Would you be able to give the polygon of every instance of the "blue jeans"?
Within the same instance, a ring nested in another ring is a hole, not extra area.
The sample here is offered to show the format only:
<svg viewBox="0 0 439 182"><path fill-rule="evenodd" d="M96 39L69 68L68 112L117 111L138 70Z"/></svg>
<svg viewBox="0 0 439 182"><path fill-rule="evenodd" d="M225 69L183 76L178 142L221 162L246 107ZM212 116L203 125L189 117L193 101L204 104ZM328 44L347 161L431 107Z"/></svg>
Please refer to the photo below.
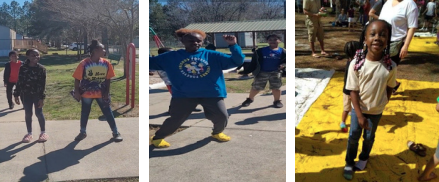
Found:
<svg viewBox="0 0 439 182"><path fill-rule="evenodd" d="M363 137L363 142L362 151L359 157L360 160L366 160L368 159L374 142L375 134L379 122L382 115L383 114L375 115L363 114L366 118L369 125L370 130L365 130L361 128L358 122L358 118L356 114L354 109L352 109L351 114L351 122L348 142L346 158L345 159L347 165L352 166L356 165L354 161L356 157L358 149L358 143L363 131L364 130Z"/></svg>
<svg viewBox="0 0 439 182"><path fill-rule="evenodd" d="M97 99L91 98L82 98L82 106L80 124L80 132L82 133L86 133L86 128L89 116L91 109L91 107L93 100L96 100L110 127L113 132L113 134L117 134L118 133L116 125L115 120L111 107L105 104L102 98L95 98Z"/></svg>
<svg viewBox="0 0 439 182"><path fill-rule="evenodd" d="M43 113L42 108L38 108L38 103L40 99L39 96L33 95L21 95L23 106L25 110L25 120L27 128L27 130L30 134L32 131L32 119L33 111L32 111L35 105L35 114L38 119L41 131L45 131L45 119Z"/></svg>

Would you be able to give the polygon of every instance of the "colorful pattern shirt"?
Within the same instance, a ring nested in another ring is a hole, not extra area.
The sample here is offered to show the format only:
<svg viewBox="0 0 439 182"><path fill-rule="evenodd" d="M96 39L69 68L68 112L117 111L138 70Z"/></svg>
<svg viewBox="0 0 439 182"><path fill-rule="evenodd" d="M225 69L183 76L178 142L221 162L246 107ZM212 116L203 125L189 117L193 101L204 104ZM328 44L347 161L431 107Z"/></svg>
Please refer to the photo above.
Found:
<svg viewBox="0 0 439 182"><path fill-rule="evenodd" d="M102 91L105 91L106 89L105 81L115 76L113 68L110 62L105 59L101 58L98 62L94 62L89 58L85 58L87 59L82 60L76 69L73 75L74 78L80 80L80 88L81 88L80 92L82 97L87 98L102 98Z"/></svg>

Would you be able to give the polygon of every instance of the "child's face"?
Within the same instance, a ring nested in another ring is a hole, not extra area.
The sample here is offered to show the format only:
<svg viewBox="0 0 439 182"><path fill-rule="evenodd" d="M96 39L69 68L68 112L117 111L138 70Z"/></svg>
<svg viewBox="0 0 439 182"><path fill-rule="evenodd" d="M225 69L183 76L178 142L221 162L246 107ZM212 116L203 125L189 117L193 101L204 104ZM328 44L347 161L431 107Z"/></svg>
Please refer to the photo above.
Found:
<svg viewBox="0 0 439 182"><path fill-rule="evenodd" d="M277 38L275 37L271 37L267 40L270 47L278 47L278 45L280 42L281 41Z"/></svg>
<svg viewBox="0 0 439 182"><path fill-rule="evenodd" d="M40 58L40 55L38 51L33 51L28 55L27 56L27 57L30 61L31 62L35 64L39 62Z"/></svg>
<svg viewBox="0 0 439 182"><path fill-rule="evenodd" d="M204 40L200 34L196 33L192 33L183 37L181 41L184 45L186 50L189 52L194 52L198 50L202 45Z"/></svg>
<svg viewBox="0 0 439 182"><path fill-rule="evenodd" d="M387 27L385 23L380 21L376 21L371 23L368 27L366 31L365 40L365 42L369 51L376 54L381 53L382 53L385 48L386 48L388 39L389 39L388 31Z"/></svg>
<svg viewBox="0 0 439 182"><path fill-rule="evenodd" d="M92 51L94 51L93 54L94 55L101 57L104 57L106 52L103 46L99 46L97 47Z"/></svg>
<svg viewBox="0 0 439 182"><path fill-rule="evenodd" d="M18 56L17 54L13 54L9 56L11 62L12 61L17 61L19 57Z"/></svg>

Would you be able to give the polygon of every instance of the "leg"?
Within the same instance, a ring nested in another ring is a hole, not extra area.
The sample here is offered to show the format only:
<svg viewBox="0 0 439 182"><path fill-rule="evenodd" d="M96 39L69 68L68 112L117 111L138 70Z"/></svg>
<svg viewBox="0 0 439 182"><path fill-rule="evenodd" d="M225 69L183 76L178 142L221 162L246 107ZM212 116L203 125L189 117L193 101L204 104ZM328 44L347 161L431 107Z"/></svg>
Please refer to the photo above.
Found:
<svg viewBox="0 0 439 182"><path fill-rule="evenodd" d="M357 154L358 148L358 142L360 138L362 133L362 129L359 125L357 116L354 109L352 109L351 116L351 124L348 141L347 151L345 161L346 161L346 165L353 167L355 164L354 160L355 160Z"/></svg>
<svg viewBox="0 0 439 182"><path fill-rule="evenodd" d="M364 134L363 135L363 144L362 151L359 157L360 160L364 161L368 160L370 153L374 143L375 135L376 129L377 131L378 124L382 115L381 114L379 115L365 115L369 124L369 128L370 126L371 130L365 130Z"/></svg>
<svg viewBox="0 0 439 182"><path fill-rule="evenodd" d="M436 169L435 168L439 163L439 158L438 160L439 152L439 142L438 144L438 148L437 146L436 151L435 153L427 164L427 165L420 177L419 178L418 177L419 181L426 181L437 177L435 173L432 172Z"/></svg>
<svg viewBox="0 0 439 182"><path fill-rule="evenodd" d="M23 101L23 106L25 110L25 120L27 128L28 133L32 133L32 117L33 113L32 111L33 103L32 98L33 97L25 95L27 96L22 95L24 96Z"/></svg>
<svg viewBox="0 0 439 182"><path fill-rule="evenodd" d="M243 102L241 106L246 107L250 105L254 100L254 98L261 89L262 91L265 87L269 78L269 73L264 72L260 72L259 74L255 76L254 81L253 81L251 90L249 94L249 98L248 98Z"/></svg>
<svg viewBox="0 0 439 182"><path fill-rule="evenodd" d="M317 29L316 35L318 40L320 44L321 50L321 54L323 55L327 55L326 51L325 53L324 44L324 35L323 28L321 23L320 21L318 26L317 27L316 25Z"/></svg>
<svg viewBox="0 0 439 182"><path fill-rule="evenodd" d="M252 88L249 94L249 98L252 100L254 100L254 98L259 92L259 90L256 90Z"/></svg>
<svg viewBox="0 0 439 182"><path fill-rule="evenodd" d="M316 36L316 33L314 23L310 20L306 20L305 22L307 27L308 33L308 38L310 45L311 50L312 52L312 56L314 57L318 57L315 53L315 48L314 44Z"/></svg>
<svg viewBox="0 0 439 182"><path fill-rule="evenodd" d="M273 91L274 101L280 100L280 95L281 93L280 88L282 85L282 80L281 73L277 71L275 72L270 73L270 76L268 80L269 81L270 89Z"/></svg>
<svg viewBox="0 0 439 182"><path fill-rule="evenodd" d="M12 109L13 104L12 95L12 90L15 84L16 83L9 83L8 81L6 90L7 96L7 98L10 109Z"/></svg>
<svg viewBox="0 0 439 182"><path fill-rule="evenodd" d="M99 106L107 121L113 133L114 134L118 134L118 132L115 120L111 107L107 104L105 104L102 98L97 98L96 100Z"/></svg>
<svg viewBox="0 0 439 182"><path fill-rule="evenodd" d="M172 98L171 100L171 104L170 117L165 120L163 124L158 131L157 131L153 140L162 139L176 131L184 122L189 116L192 112L194 108L198 105L198 99L192 98Z"/></svg>
<svg viewBox="0 0 439 182"><path fill-rule="evenodd" d="M92 98L82 98L81 102L82 106L81 110L80 125L80 132L84 134L86 133L86 128L88 121L89 116L91 108L91 107L93 100Z"/></svg>
<svg viewBox="0 0 439 182"><path fill-rule="evenodd" d="M206 118L212 121L214 125L212 135L215 135L223 132L223 131L227 125L228 119L228 115L226 107L223 98L202 98L200 103L203 107L205 114Z"/></svg>
<svg viewBox="0 0 439 182"><path fill-rule="evenodd" d="M45 118L43 114L43 110L42 108L38 108L38 103L40 99L38 97L34 97L33 100L33 104L35 108L35 114L38 119L41 131L44 132L45 130Z"/></svg>

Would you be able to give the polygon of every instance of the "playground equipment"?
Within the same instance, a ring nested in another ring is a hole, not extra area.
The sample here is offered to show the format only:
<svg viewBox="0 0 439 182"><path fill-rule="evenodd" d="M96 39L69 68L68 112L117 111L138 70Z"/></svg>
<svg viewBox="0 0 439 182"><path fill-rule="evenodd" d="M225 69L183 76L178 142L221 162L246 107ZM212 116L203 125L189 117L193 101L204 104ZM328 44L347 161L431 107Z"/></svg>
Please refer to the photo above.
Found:
<svg viewBox="0 0 439 182"><path fill-rule="evenodd" d="M156 44L157 48L165 47L164 46L163 44L155 32L150 26L149 28L150 32L153 34L153 38Z"/></svg>
<svg viewBox="0 0 439 182"><path fill-rule="evenodd" d="M131 81L131 108L134 108L135 98L135 82L136 58L136 49L134 44L132 43L130 43L127 48L126 56L125 60L127 77L126 75L126 105L129 105L130 103L130 79Z"/></svg>

